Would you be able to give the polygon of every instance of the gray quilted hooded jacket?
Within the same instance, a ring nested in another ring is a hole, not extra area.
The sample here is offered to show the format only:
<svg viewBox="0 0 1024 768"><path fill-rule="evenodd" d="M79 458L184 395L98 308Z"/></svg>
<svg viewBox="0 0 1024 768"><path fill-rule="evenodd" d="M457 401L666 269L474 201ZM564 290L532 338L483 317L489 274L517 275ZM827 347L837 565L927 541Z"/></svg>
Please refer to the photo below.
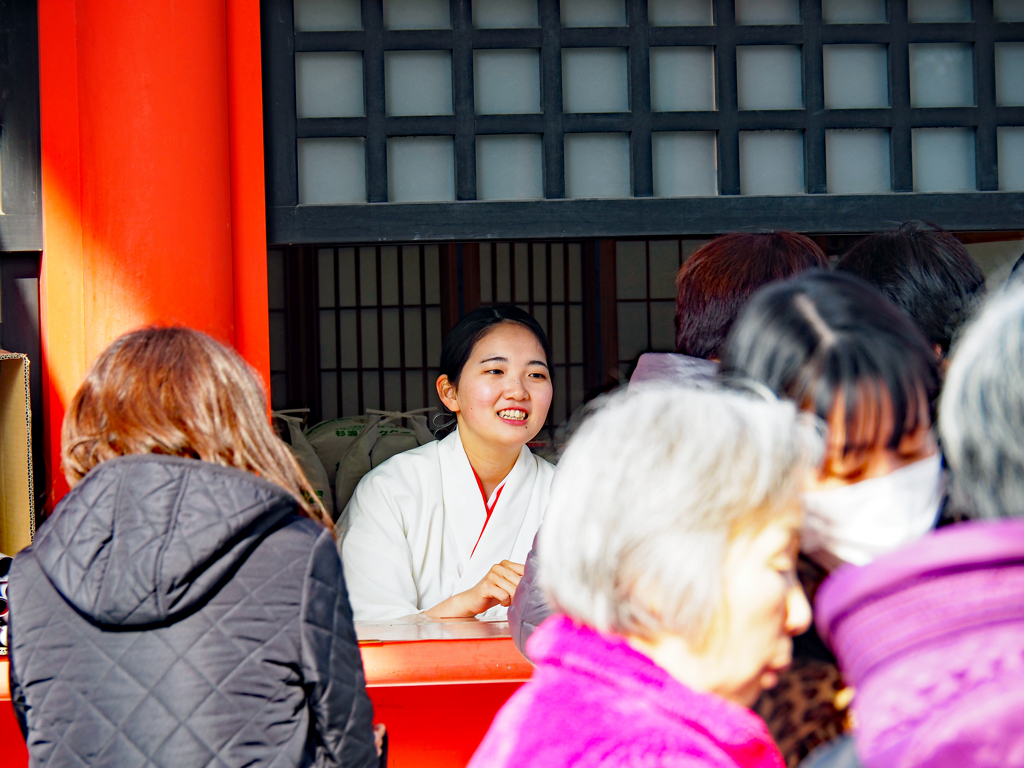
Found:
<svg viewBox="0 0 1024 768"><path fill-rule="evenodd" d="M10 575L10 646L12 698L26 737L32 766L188 767L213 766L376 766L371 710L337 548L328 530L296 513L296 503L284 490L249 473L191 459L146 455L113 459L98 466L62 500L30 546L16 557Z"/></svg>

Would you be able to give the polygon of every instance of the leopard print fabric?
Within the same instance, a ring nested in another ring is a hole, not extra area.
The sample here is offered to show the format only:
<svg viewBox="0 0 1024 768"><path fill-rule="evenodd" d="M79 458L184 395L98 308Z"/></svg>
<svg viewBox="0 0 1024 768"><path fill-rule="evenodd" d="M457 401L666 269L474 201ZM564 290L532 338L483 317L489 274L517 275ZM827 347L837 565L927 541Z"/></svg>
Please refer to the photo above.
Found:
<svg viewBox="0 0 1024 768"><path fill-rule="evenodd" d="M779 681L775 688L763 692L755 706L755 711L765 720L789 768L794 768L816 747L834 738L848 730L846 706L849 696L835 664L815 658L794 658L792 666L779 676ZM827 574L808 559L801 557L798 564L798 576L812 604L818 587Z"/></svg>
<svg viewBox="0 0 1024 768"><path fill-rule="evenodd" d="M789 670L781 674L776 688L763 692L754 709L766 722L789 768L794 768L816 747L846 732L846 711L836 707L836 698L845 687L835 665L815 659L796 659Z"/></svg>

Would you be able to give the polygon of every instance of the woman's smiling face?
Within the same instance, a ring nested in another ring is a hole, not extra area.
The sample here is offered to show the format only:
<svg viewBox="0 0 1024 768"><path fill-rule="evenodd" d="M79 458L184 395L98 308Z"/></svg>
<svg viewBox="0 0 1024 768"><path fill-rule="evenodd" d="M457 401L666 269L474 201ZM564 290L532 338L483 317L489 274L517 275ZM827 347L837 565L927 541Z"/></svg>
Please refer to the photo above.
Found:
<svg viewBox="0 0 1024 768"><path fill-rule="evenodd" d="M475 439L487 444L511 447L524 445L535 437L545 422L553 393L545 352L541 344L531 331L518 323L504 322L495 326L475 344L455 386L444 375L438 379L438 390L445 405L457 415L459 428L464 438Z"/></svg>

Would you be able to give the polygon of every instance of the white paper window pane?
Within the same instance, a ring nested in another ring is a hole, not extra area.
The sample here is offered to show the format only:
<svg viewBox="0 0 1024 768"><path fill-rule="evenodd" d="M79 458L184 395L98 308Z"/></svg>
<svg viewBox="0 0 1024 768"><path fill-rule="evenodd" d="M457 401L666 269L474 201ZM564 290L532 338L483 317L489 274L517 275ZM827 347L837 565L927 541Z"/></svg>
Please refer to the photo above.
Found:
<svg viewBox="0 0 1024 768"><path fill-rule="evenodd" d="M684 47L650 47L650 66L652 110L657 112L670 111L709 111L715 109L714 68L713 47L688 46Z"/></svg>
<svg viewBox="0 0 1024 768"><path fill-rule="evenodd" d="M361 0L294 0L294 27L297 32L361 30Z"/></svg>
<svg viewBox="0 0 1024 768"><path fill-rule="evenodd" d="M384 367L391 368L401 367L401 350L399 345L401 318L400 310L396 308L382 309L381 320L383 335L385 342L382 350Z"/></svg>
<svg viewBox="0 0 1024 768"><path fill-rule="evenodd" d="M797 24L801 23L799 0L736 0L735 5L736 23L742 25L764 25Z"/></svg>
<svg viewBox="0 0 1024 768"><path fill-rule="evenodd" d="M650 298L675 299L676 295L675 277L680 266L679 253L679 241L673 240L649 241L650 294Z"/></svg>
<svg viewBox="0 0 1024 768"><path fill-rule="evenodd" d="M383 0L383 11L384 25L386 29L445 29L451 27L449 8L449 0Z"/></svg>
<svg viewBox="0 0 1024 768"><path fill-rule="evenodd" d="M647 302L619 302L617 307L618 311L618 336L619 358L623 361L633 361L642 353L648 349Z"/></svg>
<svg viewBox="0 0 1024 768"><path fill-rule="evenodd" d="M822 7L822 13L824 24L869 23L883 23L887 22L885 0L823 0Z"/></svg>
<svg viewBox="0 0 1024 768"><path fill-rule="evenodd" d="M380 380L380 375L379 371L363 371L362 376L364 409L381 409L383 405L380 401L380 392L379 388ZM364 364L366 365L378 366L375 358L373 363ZM364 324L364 337L366 327Z"/></svg>
<svg viewBox="0 0 1024 768"><path fill-rule="evenodd" d="M540 80L539 51L535 49L489 50L474 50L474 76L475 110L477 114L519 114L540 112Z"/></svg>
<svg viewBox="0 0 1024 768"><path fill-rule="evenodd" d="M940 22L971 22L971 0L908 0L908 17L911 22L919 23Z"/></svg>
<svg viewBox="0 0 1024 768"><path fill-rule="evenodd" d="M647 299L646 245L645 241L619 241L615 243L616 263L616 298L621 299Z"/></svg>
<svg viewBox="0 0 1024 768"><path fill-rule="evenodd" d="M713 25L712 0L648 0L648 8L649 24L653 26L704 26Z"/></svg>
<svg viewBox="0 0 1024 768"><path fill-rule="evenodd" d="M939 192L972 191L976 189L975 133L971 128L922 128L912 130L913 187L915 192Z"/></svg>
<svg viewBox="0 0 1024 768"><path fill-rule="evenodd" d="M995 0L994 5L994 16L996 21L1003 22L1011 22L1024 21L1024 0Z"/></svg>
<svg viewBox="0 0 1024 768"><path fill-rule="evenodd" d="M422 329L420 311L418 307L414 309L405 309L403 313L405 325L405 366L423 366Z"/></svg>
<svg viewBox="0 0 1024 768"><path fill-rule="evenodd" d="M561 0L560 5L561 23L562 27L609 27L626 26L625 0Z"/></svg>
<svg viewBox="0 0 1024 768"><path fill-rule="evenodd" d="M355 310L343 310L338 313L340 317L338 321L340 338L342 339L341 350L341 368L347 368L358 367L357 350L355 341L357 333L357 319Z"/></svg>
<svg viewBox="0 0 1024 768"><path fill-rule="evenodd" d="M650 329L651 341L651 348L656 351L671 352L675 351L675 335L674 322L676 307L674 301L651 302L650 311L651 325Z"/></svg>
<svg viewBox="0 0 1024 768"><path fill-rule="evenodd" d="M433 51L389 51L385 53L385 99L387 116L428 115L449 115L453 113L452 92L451 52L437 50Z"/></svg>
<svg viewBox="0 0 1024 768"><path fill-rule="evenodd" d="M473 26L477 28L530 28L539 26L537 0L472 0L472 10Z"/></svg>
<svg viewBox="0 0 1024 768"><path fill-rule="evenodd" d="M738 46L736 50L737 62L737 88L738 108L744 110L799 109L803 107L801 50L799 46L778 45Z"/></svg>
<svg viewBox="0 0 1024 768"><path fill-rule="evenodd" d="M424 282L424 291L427 304L440 304L440 297L439 246L432 244L423 247L423 256L424 268L423 272ZM430 320L428 311L428 339L430 331Z"/></svg>
<svg viewBox="0 0 1024 768"><path fill-rule="evenodd" d="M300 204L366 203L365 158L365 140L361 138L313 138L297 140L297 167Z"/></svg>
<svg viewBox="0 0 1024 768"><path fill-rule="evenodd" d="M447 201L455 200L453 141L451 137L397 137L387 139L387 162L389 202Z"/></svg>
<svg viewBox="0 0 1024 768"><path fill-rule="evenodd" d="M324 420L337 418L338 402L337 379L337 374L331 370L331 372L321 372L321 413Z"/></svg>
<svg viewBox="0 0 1024 768"><path fill-rule="evenodd" d="M333 310L321 310L319 314L320 328L319 336L320 348L320 367L332 369L337 367L336 348L336 327L335 314Z"/></svg>
<svg viewBox="0 0 1024 768"><path fill-rule="evenodd" d="M345 416L360 415L364 412L359 406L358 393L358 382L359 374L355 372L347 372L342 374L342 393L339 404L341 409L339 414Z"/></svg>
<svg viewBox="0 0 1024 768"><path fill-rule="evenodd" d="M363 116L364 112L362 54L358 52L313 52L295 54L296 99L297 117L303 118Z"/></svg>
<svg viewBox="0 0 1024 768"><path fill-rule="evenodd" d="M995 65L996 101L998 106L1024 106L1024 43L1017 42L1013 43L995 43Z"/></svg>
<svg viewBox="0 0 1024 768"><path fill-rule="evenodd" d="M997 132L999 190L1024 190L1024 127L998 127Z"/></svg>
<svg viewBox="0 0 1024 768"><path fill-rule="evenodd" d="M565 134L564 149L566 184L566 198L625 198L631 196L629 139L626 133L586 133L582 134Z"/></svg>
<svg viewBox="0 0 1024 768"><path fill-rule="evenodd" d="M325 308L335 307L334 248L322 248L317 250L318 266L319 308Z"/></svg>
<svg viewBox="0 0 1024 768"><path fill-rule="evenodd" d="M544 244L536 243L532 245L533 276L533 285L532 287L534 300L540 302L545 302L548 300L546 287L547 279L547 274L545 250ZM540 307L535 307L534 311L539 313ZM537 313L536 317L540 320L540 315ZM546 320L542 325L546 327Z"/></svg>
<svg viewBox="0 0 1024 768"><path fill-rule="evenodd" d="M971 44L949 43L911 44L909 50L911 106L916 107L943 107L974 106L974 93L973 51Z"/></svg>
<svg viewBox="0 0 1024 768"><path fill-rule="evenodd" d="M740 186L742 195L787 195L804 193L804 154L802 133L798 131L740 131L739 136Z"/></svg>
<svg viewBox="0 0 1024 768"><path fill-rule="evenodd" d="M831 194L851 194L887 192L891 190L890 149L889 131L884 129L868 129L864 130L829 130L825 132L826 168L827 192Z"/></svg>
<svg viewBox="0 0 1024 768"><path fill-rule="evenodd" d="M410 410L414 410L427 406L423 396L424 390L423 374L420 371L408 370L405 373L406 385L406 408Z"/></svg>
<svg viewBox="0 0 1024 768"><path fill-rule="evenodd" d="M562 52L563 108L566 113L604 113L629 111L628 92L628 63L626 50L619 48L563 48Z"/></svg>
<svg viewBox="0 0 1024 768"><path fill-rule="evenodd" d="M824 104L827 109L848 108L883 108L889 106L887 49L885 45L859 45L824 45L823 51Z"/></svg>
<svg viewBox="0 0 1024 768"><path fill-rule="evenodd" d="M386 306L395 306L399 304L398 280L398 251L397 246L383 246L380 251L381 279L381 305ZM398 339L397 334L393 337Z"/></svg>
<svg viewBox="0 0 1024 768"><path fill-rule="evenodd" d="M397 410L401 409L401 384L403 376L402 371L383 371L385 396L385 408L389 410Z"/></svg>
<svg viewBox="0 0 1024 768"><path fill-rule="evenodd" d="M342 307L356 306L355 263L355 248L338 248L338 273L337 277L338 297L338 305Z"/></svg>
<svg viewBox="0 0 1024 768"><path fill-rule="evenodd" d="M477 170L477 198L482 200L543 199L542 141L539 135L477 135L476 140Z"/></svg>
<svg viewBox="0 0 1024 768"><path fill-rule="evenodd" d="M362 361L362 367L377 367L379 363L378 332L377 327L377 309L363 309L359 311L361 325Z"/></svg>
<svg viewBox="0 0 1024 768"><path fill-rule="evenodd" d="M372 247L361 247L359 251L359 291L360 303L364 306L377 304L376 256L376 250Z"/></svg>
<svg viewBox="0 0 1024 768"><path fill-rule="evenodd" d="M653 132L652 137L653 183L655 196L671 197L712 196L717 195L717 157L716 136L714 132L691 131L687 132Z"/></svg>

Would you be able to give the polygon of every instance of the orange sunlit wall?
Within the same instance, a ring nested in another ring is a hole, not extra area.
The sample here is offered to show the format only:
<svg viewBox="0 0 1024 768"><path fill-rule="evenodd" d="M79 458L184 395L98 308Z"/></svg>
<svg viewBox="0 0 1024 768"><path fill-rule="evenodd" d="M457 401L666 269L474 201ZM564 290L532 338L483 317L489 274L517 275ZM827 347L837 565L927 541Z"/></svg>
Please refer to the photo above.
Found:
<svg viewBox="0 0 1024 768"><path fill-rule="evenodd" d="M268 381L269 364L259 11L259 0L140 0L38 0L44 239L40 293L49 499L50 506L67 490L59 471L59 433L64 411L92 359L119 334L150 323L180 323L195 327L236 346Z"/></svg>

